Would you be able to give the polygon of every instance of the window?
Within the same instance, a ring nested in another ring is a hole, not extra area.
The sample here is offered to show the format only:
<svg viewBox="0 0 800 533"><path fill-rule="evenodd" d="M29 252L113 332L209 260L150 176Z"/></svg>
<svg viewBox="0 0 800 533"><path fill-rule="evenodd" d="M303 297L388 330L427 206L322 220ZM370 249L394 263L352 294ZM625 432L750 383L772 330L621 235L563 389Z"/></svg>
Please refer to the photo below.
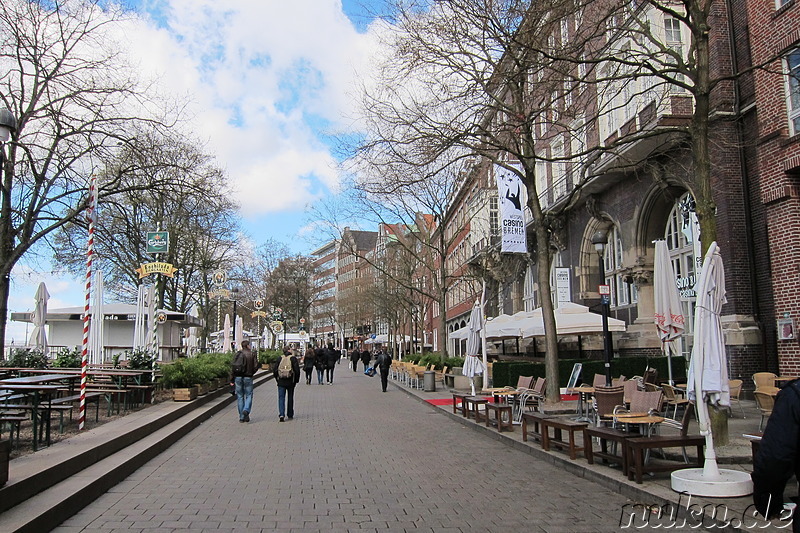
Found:
<svg viewBox="0 0 800 533"><path fill-rule="evenodd" d="M610 305L612 308L631 305L638 301L638 293L635 285L631 283L627 275L623 270L623 247L620 233L616 227L609 229L608 240L604 255L605 283L609 286L611 299Z"/></svg>
<svg viewBox="0 0 800 533"><path fill-rule="evenodd" d="M664 234L680 294L681 307L686 318L685 325L685 334L692 334L694 311L696 273L700 270L701 266L698 262L703 260L700 253L699 227L694 210L694 201L691 195L686 193L675 203L668 218Z"/></svg>
<svg viewBox="0 0 800 533"><path fill-rule="evenodd" d="M683 57L683 39L682 35L681 24L679 20L670 16L665 16L664 21L666 46L682 59ZM679 61L673 58L668 58L666 63L678 66ZM683 92L683 88L673 85L671 88L672 92ZM683 75L675 73L674 78L679 81L683 80Z"/></svg>
<svg viewBox="0 0 800 533"><path fill-rule="evenodd" d="M800 48L795 48L786 58L787 86L788 97L787 100L787 106L789 114L790 129L791 135L796 135L800 133Z"/></svg>

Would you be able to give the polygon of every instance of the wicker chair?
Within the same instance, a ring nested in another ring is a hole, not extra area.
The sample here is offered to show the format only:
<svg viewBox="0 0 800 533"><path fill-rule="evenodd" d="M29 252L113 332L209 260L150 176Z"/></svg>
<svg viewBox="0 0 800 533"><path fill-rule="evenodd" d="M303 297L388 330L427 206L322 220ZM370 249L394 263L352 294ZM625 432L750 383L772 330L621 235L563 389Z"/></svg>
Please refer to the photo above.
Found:
<svg viewBox="0 0 800 533"><path fill-rule="evenodd" d="M672 386L668 384L663 384L662 389L667 406L673 406L674 410L672 418L677 420L677 411L680 406L686 407L689 402L687 398L680 397ZM741 387L741 379L740 381L740 389Z"/></svg>
<svg viewBox="0 0 800 533"><path fill-rule="evenodd" d="M735 401L739 406L742 413L742 417L746 418L743 408L740 402L740 396L743 384L743 381L739 379L729 380L730 398L731 402ZM732 405L728 407L731 417L732 415Z"/></svg>
<svg viewBox="0 0 800 533"><path fill-rule="evenodd" d="M757 390L764 387L775 387L775 380L777 376L771 372L759 372L753 374L752 379Z"/></svg>
<svg viewBox="0 0 800 533"><path fill-rule="evenodd" d="M624 389L621 385L617 387L595 387L594 400L595 424L598 428L601 424L610 423L613 427L615 408L624 404Z"/></svg>
<svg viewBox="0 0 800 533"><path fill-rule="evenodd" d="M768 419L772 412L774 405L774 397L770 394L758 390L754 392L756 404L761 414L761 419L759 427L759 431L763 430L764 423L765 419Z"/></svg>

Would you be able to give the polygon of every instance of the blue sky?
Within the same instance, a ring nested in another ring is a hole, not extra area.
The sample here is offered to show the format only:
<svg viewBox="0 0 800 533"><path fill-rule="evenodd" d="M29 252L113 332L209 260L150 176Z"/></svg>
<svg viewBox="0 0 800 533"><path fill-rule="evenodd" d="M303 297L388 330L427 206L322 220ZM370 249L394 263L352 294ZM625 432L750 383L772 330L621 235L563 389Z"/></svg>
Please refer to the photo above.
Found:
<svg viewBox="0 0 800 533"><path fill-rule="evenodd" d="M336 156L332 149L331 135L358 133L352 122L355 73L364 69L376 47L371 12L379 8L382 0L128 0L124 3L140 15L118 30L117 38L126 44L143 77L157 79L166 93L190 95L192 103L188 110L191 133L203 140L231 180L240 209L244 233L254 246L271 238L286 244L296 253L310 252L320 242L314 237L307 205L339 191L341 178L336 169ZM51 295L50 308L83 305L83 281L56 276L46 258L18 266L12 276L11 312L30 311L38 282L45 281ZM6 340L24 344L25 324L9 322Z"/></svg>

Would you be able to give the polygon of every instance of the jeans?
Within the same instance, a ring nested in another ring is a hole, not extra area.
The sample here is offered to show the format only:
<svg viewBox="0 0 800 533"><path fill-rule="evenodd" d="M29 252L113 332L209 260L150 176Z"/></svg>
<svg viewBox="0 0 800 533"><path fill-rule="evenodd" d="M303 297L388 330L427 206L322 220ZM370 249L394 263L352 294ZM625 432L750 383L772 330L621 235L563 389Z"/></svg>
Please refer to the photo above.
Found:
<svg viewBox="0 0 800 533"><path fill-rule="evenodd" d="M318 368L317 371L318 383L321 384L323 383L324 369L320 368Z"/></svg>
<svg viewBox="0 0 800 533"><path fill-rule="evenodd" d="M327 382L332 383L333 381L334 367L332 367L326 369L326 376Z"/></svg>
<svg viewBox="0 0 800 533"><path fill-rule="evenodd" d="M279 416L283 417L287 415L290 419L294 417L294 402L293 398L294 394L294 386L286 387L279 385L277 386L278 392L278 402ZM286 399L288 394L288 406Z"/></svg>
<svg viewBox="0 0 800 533"><path fill-rule="evenodd" d="M244 419L244 412L250 413L252 408L253 388L253 378L237 376L234 381L235 383L235 390L237 398L237 404L239 417L240 421Z"/></svg>

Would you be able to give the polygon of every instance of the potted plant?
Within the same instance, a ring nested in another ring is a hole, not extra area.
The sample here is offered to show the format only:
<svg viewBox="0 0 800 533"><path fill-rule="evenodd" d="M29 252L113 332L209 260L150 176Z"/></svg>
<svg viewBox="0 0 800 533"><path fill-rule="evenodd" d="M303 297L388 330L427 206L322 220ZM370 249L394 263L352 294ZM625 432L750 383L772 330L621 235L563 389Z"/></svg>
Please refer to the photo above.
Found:
<svg viewBox="0 0 800 533"><path fill-rule="evenodd" d="M178 401L189 401L195 399L198 394L198 389L196 385L198 378L195 367L190 364L186 364L187 359L180 359L172 363L163 365L162 368L162 381L165 387L173 389L173 400Z"/></svg>

